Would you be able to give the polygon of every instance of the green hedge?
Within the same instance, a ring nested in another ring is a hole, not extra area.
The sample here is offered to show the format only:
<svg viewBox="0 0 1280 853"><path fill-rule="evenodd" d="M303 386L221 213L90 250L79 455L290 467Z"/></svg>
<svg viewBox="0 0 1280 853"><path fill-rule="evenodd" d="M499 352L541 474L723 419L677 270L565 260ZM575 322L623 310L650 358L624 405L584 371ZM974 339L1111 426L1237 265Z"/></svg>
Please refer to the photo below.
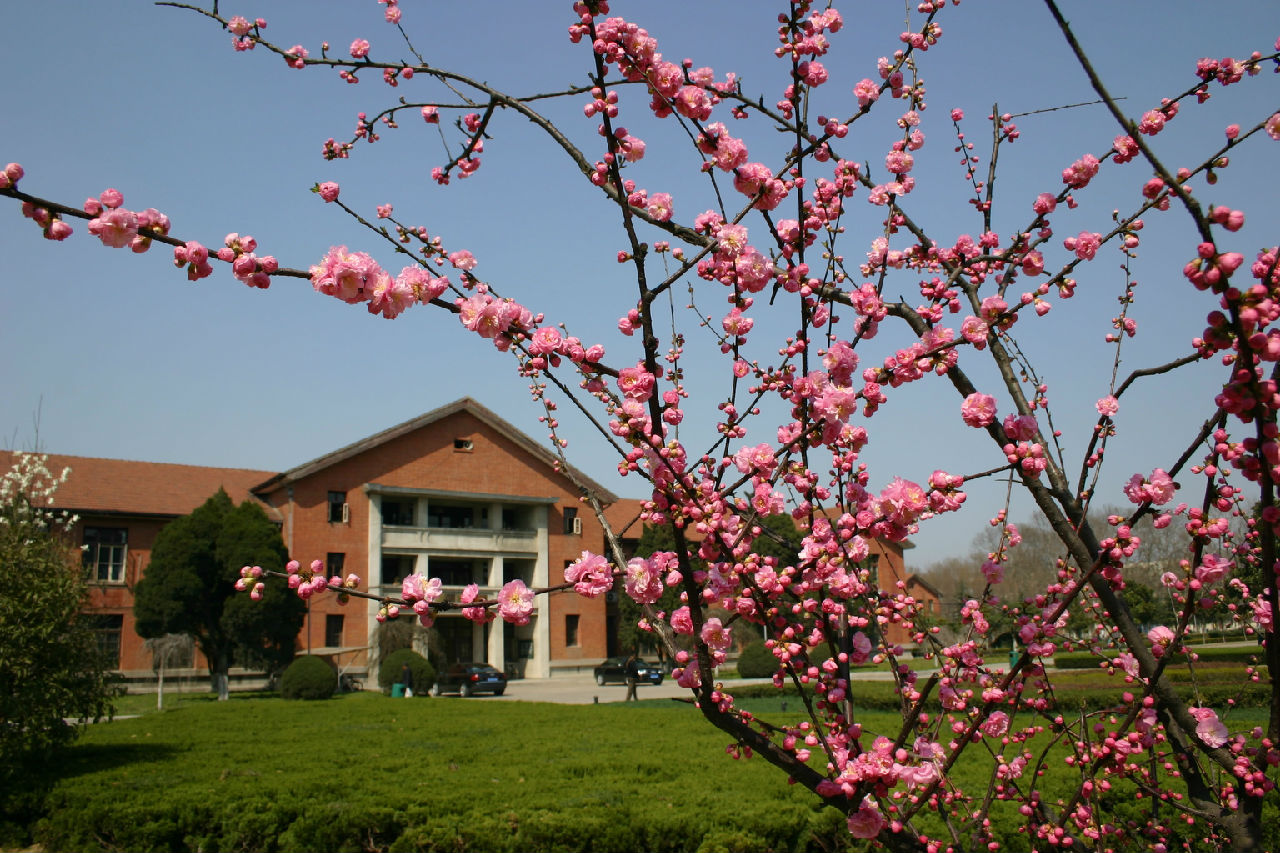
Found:
<svg viewBox="0 0 1280 853"><path fill-rule="evenodd" d="M1264 662L1263 651L1258 645L1244 646L1206 646L1193 648L1198 664L1230 663L1247 664ZM1059 652L1053 658L1053 664L1056 669L1098 669L1102 658L1091 652ZM1186 656L1179 654L1174 656L1173 661L1180 664L1186 664ZM1109 651L1107 656L1113 656L1119 652Z"/></svg>
<svg viewBox="0 0 1280 853"><path fill-rule="evenodd" d="M379 665L378 678L379 686L386 692L390 691L393 684L400 682L400 676L403 665L408 664L412 674L412 685L415 696L427 696L436 677L435 669L427 659L411 649L399 649L386 656Z"/></svg>
<svg viewBox="0 0 1280 853"><path fill-rule="evenodd" d="M286 669L281 678L281 694L286 699L320 700L332 697L338 685L338 674L326 660L315 656L303 656L294 660Z"/></svg>

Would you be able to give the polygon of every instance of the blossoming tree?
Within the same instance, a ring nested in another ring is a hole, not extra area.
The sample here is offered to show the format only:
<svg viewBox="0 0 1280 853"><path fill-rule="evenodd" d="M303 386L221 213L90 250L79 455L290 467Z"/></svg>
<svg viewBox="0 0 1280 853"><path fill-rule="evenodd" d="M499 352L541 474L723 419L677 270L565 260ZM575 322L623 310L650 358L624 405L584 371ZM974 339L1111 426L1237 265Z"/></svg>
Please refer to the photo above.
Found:
<svg viewBox="0 0 1280 853"><path fill-rule="evenodd" d="M776 16L775 82L751 90L734 74L663 56L660 25L614 16L604 0L564 8L567 38L580 48L586 83L531 96L433 65L409 40L397 0L380 0L409 61L358 37L345 49L269 40L265 21L170 2L230 31L235 51L272 51L290 68L330 71L349 84L371 79L396 90L377 111L360 113L353 137L324 143L326 159L354 158L400 124L424 123L448 142L431 176L442 188L476 174L511 114L536 127L567 165L564 181L583 180L610 206L619 232L611 253L629 284L608 290L611 332L574 328L539 309L537 292L484 276L486 249L451 244L447 225L401 220L388 202L367 213L348 205L337 182L317 182L314 192L369 228L367 245L320 247L310 269L288 267L240 233L210 247L154 209L135 210L112 188L77 206L45 198L16 162L3 170L0 188L51 241L68 238L77 219L102 245L142 252L162 242L188 280L206 279L221 264L251 289L307 279L315 291L393 319L417 305L448 313L526 378L555 448L563 454L562 412L591 424L625 477L645 482L645 522L669 528L674 547L643 558L587 553L565 571L563 587L590 598L616 588L648 608L643 626L671 645L678 680L739 757L768 761L847 817L850 834L909 851L997 847L988 817L998 809L1016 810L1030 846L1084 849L1189 846L1260 850L1280 757L1280 695L1269 675L1280 663L1275 637L1278 438L1275 366L1280 359L1280 249L1239 244L1247 212L1212 198L1212 187L1242 151L1280 141L1280 111L1258 106L1177 166L1160 156L1159 144L1226 86L1261 87L1280 50L1193 62L1159 102L1122 106L1095 72L1055 2L1046 0L1046 21L1070 47L1115 130L1069 160L1046 165L1041 184L996 189L1001 152L1030 144L1009 114L927 110L923 79L952 10L939 0L909 7L906 25L856 79L836 79L828 70L849 26L837 9L794 0ZM1053 583L1023 602L1002 596L1005 566L1021 539L1005 508L979 518L1002 534L981 567L987 585L961 608L964 631L945 643L905 588L881 590L866 564L872 539L902 542L963 507L972 484L1000 477L1031 504L1061 545ZM1235 726L1228 707L1208 707L1192 682L1177 678L1193 616L1235 621L1259 641L1253 678L1272 687L1266 725ZM1111 360L1091 381L1097 410L1075 445L1056 428L1047 379L1072 352L1038 363L1023 341L1095 321L1068 312L1079 291L1106 291L1121 307L1101 315ZM1176 356L1121 372L1121 348L1137 334L1139 249L1160 228L1174 233L1186 266L1157 303L1204 319L1202 333L1178 341ZM1194 382L1160 427L1181 449L1105 494L1104 451L1125 425L1124 402L1149 380L1172 373L1213 378L1206 394ZM743 626L766 633L778 666L774 681L804 697L796 719L764 720L738 708L714 674ZM1143 630L1126 606L1126 566L1143 559L1135 524L1147 517L1191 534L1181 569L1162 578L1178 608L1176 620ZM423 620L453 608L472 620L528 621L536 591L515 580L488 601L472 586L456 601L443 597L439 580L412 575L380 616ZM1102 713L1074 713L1055 701L1049 658L1072 643L1098 652L1126 703ZM873 659L890 662L902 704L896 731L864 730L849 667ZM970 234L938 227L923 164L937 147L957 155ZM916 457L948 460L925 477L868 465L865 450L877 437L907 430ZM285 576L300 595L364 595L359 577L329 577L322 563L298 554ZM805 534L794 560L759 556L766 518L789 513ZM990 654L990 619L1012 605L1020 653L1007 667ZM687 169L644 187L633 175L660 147L684 150ZM884 640L886 626L899 624L938 669L925 677L900 663L905 650ZM928 422L891 422L895 401L921 386L931 395ZM974 753L991 763L988 785L963 790L952 770ZM1122 202L1109 216L1083 221L1090 197L1110 182ZM1100 615L1086 641L1064 637L1067 614L1080 606ZM1094 500L1129 504L1100 527L1087 522ZM246 566L239 587L257 597L271 574ZM985 446L957 461L946 445L976 436ZM1073 767L1070 785L1047 784L1047 762ZM667 588L680 595L673 613L652 607ZM559 101L575 104L583 119L551 118ZM1117 795L1151 805L1112 816ZM871 128L887 128L892 140L875 149ZM703 213L681 203L684 197L712 199ZM984 151L965 135L983 127Z"/></svg>

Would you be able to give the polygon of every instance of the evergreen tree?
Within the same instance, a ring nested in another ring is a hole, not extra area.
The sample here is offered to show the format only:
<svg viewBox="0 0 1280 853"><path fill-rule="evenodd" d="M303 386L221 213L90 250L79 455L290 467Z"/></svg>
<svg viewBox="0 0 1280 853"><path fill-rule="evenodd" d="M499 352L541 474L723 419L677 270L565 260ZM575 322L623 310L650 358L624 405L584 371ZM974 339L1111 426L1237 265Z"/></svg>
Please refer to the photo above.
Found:
<svg viewBox="0 0 1280 853"><path fill-rule="evenodd" d="M282 571L288 558L279 531L258 505L246 501L237 507L221 489L202 506L166 526L157 537L149 565L135 590L134 613L138 634L149 638L171 633L190 633L206 658L220 699L227 696L227 674L233 662L278 673L292 659L297 635L305 617L305 604L288 590L269 584L263 601L255 602L233 590L242 566L255 564L266 570Z"/></svg>

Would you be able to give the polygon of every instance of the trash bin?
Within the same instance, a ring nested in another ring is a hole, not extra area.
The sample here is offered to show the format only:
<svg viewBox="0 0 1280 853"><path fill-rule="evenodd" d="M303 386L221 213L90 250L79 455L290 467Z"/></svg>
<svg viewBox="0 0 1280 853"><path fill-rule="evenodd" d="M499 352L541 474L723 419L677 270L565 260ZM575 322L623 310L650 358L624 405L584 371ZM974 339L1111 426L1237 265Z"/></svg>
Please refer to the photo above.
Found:
<svg viewBox="0 0 1280 853"><path fill-rule="evenodd" d="M403 683L398 682L392 684L391 697L394 698L403 698L405 686Z"/></svg>

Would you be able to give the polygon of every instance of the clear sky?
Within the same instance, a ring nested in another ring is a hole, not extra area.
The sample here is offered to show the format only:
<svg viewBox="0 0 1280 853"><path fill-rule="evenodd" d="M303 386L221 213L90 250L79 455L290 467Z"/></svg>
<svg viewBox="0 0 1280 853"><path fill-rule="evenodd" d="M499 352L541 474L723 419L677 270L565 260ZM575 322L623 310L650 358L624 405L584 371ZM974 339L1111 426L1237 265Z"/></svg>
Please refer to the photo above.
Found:
<svg viewBox="0 0 1280 853"><path fill-rule="evenodd" d="M441 189L429 171L444 159L438 131L410 119L346 161L324 162L319 153L326 138L350 139L357 112L441 96L420 77L392 91L371 73L353 87L326 69L291 70L266 50L235 54L230 36L194 12L122 1L11 4L6 10L5 86L0 158L26 167L22 190L73 204L114 186L132 210L153 206L171 216L174 235L216 246L227 232L250 233L285 266L306 268L336 243L371 252L394 270L401 266L374 237L307 190L317 181L340 181L343 199L371 218L378 203L481 258L477 274L589 342L603 342L614 364L632 363L639 348L614 327L635 296L614 256L623 245L615 212L529 124L507 113L496 117L479 174ZM418 308L392 323L313 292L305 281L281 280L266 292L244 288L220 264L213 278L189 284L163 248L142 257L102 247L77 220L73 239L53 245L7 201L0 211L0 431L4 446L27 449L37 440L49 452L281 471L468 394L538 439L545 434L511 359L476 341L450 314ZM943 39L921 59L928 95L917 192L906 205L940 243L982 229L966 198L947 111L964 108L966 133L987 166L990 105L1014 115L1094 99L1042 5L1030 0L970 1L942 13ZM1112 90L1133 115L1192 85L1195 59L1272 51L1280 25L1274 2L1064 3L1064 8ZM567 39L569 3L405 3L403 24L426 59L523 96L585 82L590 50ZM1082 274L1077 298L1016 329L1049 389L1071 470L1076 470L1115 351L1103 343L1123 281L1114 250ZM667 57L740 74L745 91L772 103L781 96L786 65L773 58L776 8L768 2L613 3L613 10L649 28ZM969 473L1001 464L999 451L958 422L959 400L947 382L933 381L893 393L887 409L869 423L873 488L898 475L923 481L936 466ZM1122 374L1184 354L1212 306L1180 277L1195 240L1182 220L1166 217L1146 234L1137 270L1139 336L1125 346ZM1003 234L1026 224L1035 194L1060 189L1060 170L1084 152L1105 152L1118 130L1097 106L1021 116L1021 139L1001 152L995 229ZM1128 474L1173 462L1188 438L1174 418L1200 422L1222 368L1212 366L1152 382L1123 402L1106 485L1114 503ZM355 36L369 39L373 58L409 58L407 49L374 0L223 0L223 13L265 17L272 41L340 54ZM896 49L905 5L879 0L842 4L846 27L832 38L820 108L845 117L854 110L853 83L875 75L875 59ZM649 156L633 172L640 185L675 195L677 218L687 220L713 203L674 127L655 127L639 91L623 92L623 122L649 142ZM1280 105L1273 74L1187 108L1155 142L1174 165L1220 141L1227 123L1254 124ZM1205 199L1245 210L1250 219L1232 247L1251 258L1259 245L1276 243L1277 144L1262 140L1242 151ZM913 569L964 550L1000 498L993 484L975 484L969 513L922 528L909 561ZM1060 236L1105 228L1111 208L1130 210L1148 169L1136 166L1082 195L1081 208L1054 221ZM641 481L617 479L614 460L582 423L565 415L571 460L622 495L643 496ZM897 130L883 121L859 123L839 151L878 170ZM852 207L843 252L851 258L865 252L882 212L859 194ZM576 97L547 110L594 159L600 144ZM691 343L688 368L694 389L723 387L705 343ZM776 164L779 143L755 120L730 130L746 135L754 158ZM877 362L905 339L889 334L860 348L864 364ZM715 395L690 412L685 435L713 423ZM723 296L699 282L699 308L719 317ZM885 294L916 302L912 279L901 278ZM758 335L762 361L777 343Z"/></svg>

